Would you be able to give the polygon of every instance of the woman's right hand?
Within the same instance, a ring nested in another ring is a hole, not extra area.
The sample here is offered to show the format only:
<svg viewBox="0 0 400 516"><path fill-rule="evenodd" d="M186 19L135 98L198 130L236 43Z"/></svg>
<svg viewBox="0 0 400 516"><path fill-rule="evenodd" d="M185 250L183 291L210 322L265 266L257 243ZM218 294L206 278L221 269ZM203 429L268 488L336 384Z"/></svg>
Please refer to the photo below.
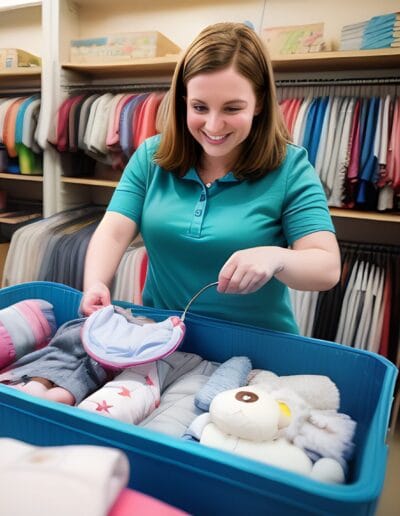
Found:
<svg viewBox="0 0 400 516"><path fill-rule="evenodd" d="M84 291L80 306L80 312L85 316L90 316L93 312L111 304L111 297L109 288L103 283L97 282L91 286L91 287Z"/></svg>

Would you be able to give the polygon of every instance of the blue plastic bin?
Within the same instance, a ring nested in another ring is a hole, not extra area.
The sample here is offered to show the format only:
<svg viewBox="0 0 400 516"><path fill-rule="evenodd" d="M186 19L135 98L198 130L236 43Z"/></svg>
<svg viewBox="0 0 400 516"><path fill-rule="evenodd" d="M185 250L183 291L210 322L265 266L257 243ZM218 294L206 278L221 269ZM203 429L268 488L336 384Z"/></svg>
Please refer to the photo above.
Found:
<svg viewBox="0 0 400 516"><path fill-rule="evenodd" d="M328 342L239 325L188 314L186 320L187 330L183 350L201 354L206 359L222 362L235 355L247 355L252 361L253 367L270 369L280 375L301 374L320 374L329 376L337 385L341 394L341 410L357 421L356 452L350 467L350 479L347 485L331 485L320 483L293 473L227 453L113 420L76 408L38 399L4 386L0 384L0 435L14 438L38 445L91 444L117 447L127 453L131 466L130 487L140 490L194 514L262 515L285 515L316 514L349 516L374 514L383 485L387 460L386 434L397 370L393 364L381 356ZM0 290L0 309L27 298L41 298L53 303L58 325L77 316L81 293L64 285L42 282L34 282L10 287ZM120 303L135 308L137 313L148 314L159 321L172 313Z"/></svg>

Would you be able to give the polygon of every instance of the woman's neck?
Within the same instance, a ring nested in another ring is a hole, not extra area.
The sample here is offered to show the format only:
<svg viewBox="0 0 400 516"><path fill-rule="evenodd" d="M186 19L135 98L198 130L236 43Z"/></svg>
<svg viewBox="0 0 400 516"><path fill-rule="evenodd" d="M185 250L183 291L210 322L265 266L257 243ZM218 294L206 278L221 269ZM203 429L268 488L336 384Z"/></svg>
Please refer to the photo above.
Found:
<svg viewBox="0 0 400 516"><path fill-rule="evenodd" d="M231 162L229 162L225 159L214 158L204 157L201 162L198 168L198 173L200 177L204 183L211 183L216 180L226 175L231 169Z"/></svg>

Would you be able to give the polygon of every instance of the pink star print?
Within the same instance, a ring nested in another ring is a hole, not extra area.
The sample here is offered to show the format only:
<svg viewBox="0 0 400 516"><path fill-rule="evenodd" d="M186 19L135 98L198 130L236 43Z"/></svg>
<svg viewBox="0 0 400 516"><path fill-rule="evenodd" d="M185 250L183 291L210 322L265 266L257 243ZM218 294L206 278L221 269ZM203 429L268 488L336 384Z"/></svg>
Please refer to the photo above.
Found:
<svg viewBox="0 0 400 516"><path fill-rule="evenodd" d="M145 381L146 379L146 384L149 385L154 386L154 383L149 376L146 376Z"/></svg>
<svg viewBox="0 0 400 516"><path fill-rule="evenodd" d="M106 401L104 399L101 403L97 403L97 406L96 411L100 411L98 412L104 411L108 413L109 413L109 411L108 409L113 407L113 405L108 405Z"/></svg>
<svg viewBox="0 0 400 516"><path fill-rule="evenodd" d="M121 386L121 392L118 393L119 395L127 397L131 397L131 391L127 388L125 386Z"/></svg>

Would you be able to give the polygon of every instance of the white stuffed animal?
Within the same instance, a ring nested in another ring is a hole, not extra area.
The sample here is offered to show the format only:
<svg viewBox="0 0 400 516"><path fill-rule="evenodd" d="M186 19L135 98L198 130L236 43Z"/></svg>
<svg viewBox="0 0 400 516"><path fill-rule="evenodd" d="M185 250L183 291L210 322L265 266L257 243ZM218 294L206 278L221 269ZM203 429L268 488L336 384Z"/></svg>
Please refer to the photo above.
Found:
<svg viewBox="0 0 400 516"><path fill-rule="evenodd" d="M241 455L298 473L306 475L320 481L332 483L343 483L345 479L344 471L339 462L331 458L321 458L314 464L305 452L299 447L289 442L285 437L281 437L284 428L290 424L291 418L291 411L287 404L278 401L264 389L257 385L251 385L222 392L216 395L210 406L210 422L204 428L201 434L200 442L206 445Z"/></svg>

